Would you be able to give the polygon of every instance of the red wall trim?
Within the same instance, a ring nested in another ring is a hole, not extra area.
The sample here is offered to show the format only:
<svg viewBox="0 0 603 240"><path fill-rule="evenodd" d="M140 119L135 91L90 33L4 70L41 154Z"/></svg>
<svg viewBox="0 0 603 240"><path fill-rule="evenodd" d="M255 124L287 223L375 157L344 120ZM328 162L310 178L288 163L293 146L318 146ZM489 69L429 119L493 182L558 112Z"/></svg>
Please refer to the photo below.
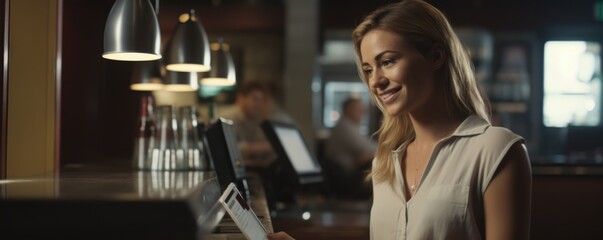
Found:
<svg viewBox="0 0 603 240"><path fill-rule="evenodd" d="M8 80L8 67L9 45L9 38L10 0L0 0L1 8L3 12L3 22L2 33L3 40L2 61L3 65L2 78L1 108L1 119L0 123L1 127L0 134L0 179L5 179L7 175L6 156L7 144L6 140L7 140L7 108Z"/></svg>
<svg viewBox="0 0 603 240"><path fill-rule="evenodd" d="M61 125L61 91L62 61L63 19L63 8L64 0L58 0L57 13L57 38L56 61L56 73L55 98L55 145L54 168L54 172L58 175L60 168L60 161Z"/></svg>

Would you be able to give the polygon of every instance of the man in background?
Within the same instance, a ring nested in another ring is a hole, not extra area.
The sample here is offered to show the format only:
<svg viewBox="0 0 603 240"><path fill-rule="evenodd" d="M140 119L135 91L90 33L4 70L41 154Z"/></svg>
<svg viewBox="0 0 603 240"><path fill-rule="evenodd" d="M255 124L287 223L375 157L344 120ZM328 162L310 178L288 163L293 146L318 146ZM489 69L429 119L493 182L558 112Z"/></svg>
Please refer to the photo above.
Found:
<svg viewBox="0 0 603 240"><path fill-rule="evenodd" d="M266 168L276 157L276 156L260 125L262 121L268 118L271 113L270 100L271 102L271 96L269 91L265 84L257 81L247 81L237 88L237 92L235 106L232 110L221 114L222 117L233 121L237 136L241 153L246 167L251 170Z"/></svg>
<svg viewBox="0 0 603 240"><path fill-rule="evenodd" d="M370 187L363 182L364 176L364 171L369 168L376 149L376 144L361 132L361 124L365 111L364 105L360 99L354 98L349 98L342 103L343 113L337 124L331 131L330 135L325 144L325 154L327 167L330 175L331 184L335 191L342 195L355 197L366 196L370 191Z"/></svg>

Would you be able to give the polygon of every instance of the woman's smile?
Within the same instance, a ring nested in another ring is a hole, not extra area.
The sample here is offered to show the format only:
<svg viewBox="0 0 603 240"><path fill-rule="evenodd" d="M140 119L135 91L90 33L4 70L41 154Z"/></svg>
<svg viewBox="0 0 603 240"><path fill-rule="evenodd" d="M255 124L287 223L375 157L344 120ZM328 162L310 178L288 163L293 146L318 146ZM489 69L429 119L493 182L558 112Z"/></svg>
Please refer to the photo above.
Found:
<svg viewBox="0 0 603 240"><path fill-rule="evenodd" d="M396 87L391 89L389 89L378 94L378 95L381 99L383 103L384 104L389 105L389 104L394 102L399 96L400 94L400 90L403 88L400 86Z"/></svg>

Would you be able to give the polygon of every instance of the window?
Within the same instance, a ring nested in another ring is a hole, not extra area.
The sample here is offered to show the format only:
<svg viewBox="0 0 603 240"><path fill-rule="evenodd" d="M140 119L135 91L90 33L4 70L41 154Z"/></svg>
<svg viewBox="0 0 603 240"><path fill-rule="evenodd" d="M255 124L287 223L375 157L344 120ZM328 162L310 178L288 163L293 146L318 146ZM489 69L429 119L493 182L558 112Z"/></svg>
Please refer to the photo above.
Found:
<svg viewBox="0 0 603 240"><path fill-rule="evenodd" d="M353 97L361 99L365 106L366 112L363 118L363 125L361 131L368 132L368 119L369 121L368 107L370 102L370 98L367 86L361 82L333 82L335 81L325 83L325 102L323 110L324 111L323 124L327 127L334 127L341 116L342 112L341 105L348 97Z"/></svg>
<svg viewBox="0 0 603 240"><path fill-rule="evenodd" d="M601 48L600 44L596 42L578 41L549 41L545 43L544 52L544 77L543 122L545 126L550 127L585 126L598 126L600 121L601 85L601 73L600 60Z"/></svg>

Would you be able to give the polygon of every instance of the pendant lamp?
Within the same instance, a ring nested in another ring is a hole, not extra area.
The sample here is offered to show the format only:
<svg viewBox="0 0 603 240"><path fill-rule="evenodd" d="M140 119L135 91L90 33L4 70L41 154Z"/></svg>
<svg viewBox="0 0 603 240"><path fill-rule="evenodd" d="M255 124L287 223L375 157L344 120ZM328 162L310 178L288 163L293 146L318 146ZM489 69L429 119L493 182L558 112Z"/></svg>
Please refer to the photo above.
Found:
<svg viewBox="0 0 603 240"><path fill-rule="evenodd" d="M147 61L161 59L160 48L161 43L160 34L160 30L155 11L148 0L117 0L114 4L110 12L105 26L104 39L104 52L102 56L107 59L113 60L130 61Z"/></svg>
<svg viewBox="0 0 603 240"><path fill-rule="evenodd" d="M224 43L223 39L219 38L217 42L211 44L211 68L210 72L205 75L207 76L201 79L201 84L208 86L231 86L235 85L236 81L236 73L234 63L232 57L230 53L230 48L228 44Z"/></svg>
<svg viewBox="0 0 603 240"><path fill-rule="evenodd" d="M166 73L166 81L163 90L171 92L191 92L199 90L199 73L195 72L183 72L171 71L167 70Z"/></svg>
<svg viewBox="0 0 603 240"><path fill-rule="evenodd" d="M195 12L192 8L189 13L180 14L179 23L172 37L168 43L165 50L165 59L166 69L170 71L185 72L206 72L210 70L210 55L209 44L206 32L200 22L195 15Z"/></svg>
<svg viewBox="0 0 603 240"><path fill-rule="evenodd" d="M130 89L136 91L153 91L160 90L164 88L163 80L163 74L161 73L161 69L162 65L160 60L156 60L154 61L146 61L136 62L133 68Z"/></svg>

